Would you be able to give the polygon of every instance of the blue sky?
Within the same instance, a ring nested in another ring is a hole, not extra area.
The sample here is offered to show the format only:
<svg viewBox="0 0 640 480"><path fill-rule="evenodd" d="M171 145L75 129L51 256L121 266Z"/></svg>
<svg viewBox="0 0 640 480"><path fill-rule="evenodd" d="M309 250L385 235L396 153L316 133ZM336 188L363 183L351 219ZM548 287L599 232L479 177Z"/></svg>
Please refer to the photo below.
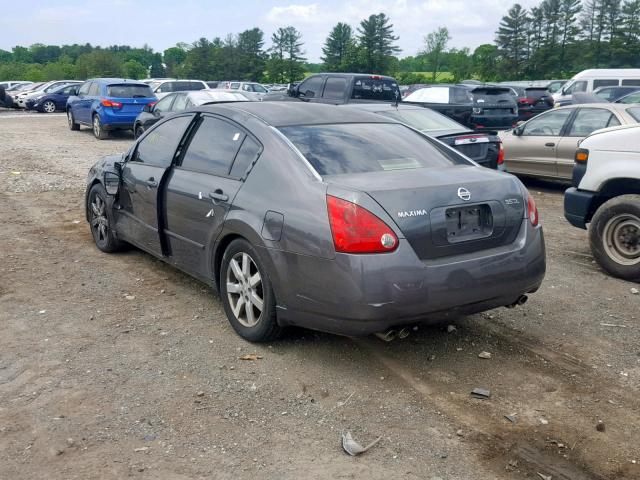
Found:
<svg viewBox="0 0 640 480"><path fill-rule="evenodd" d="M403 56L416 54L422 47L424 35L440 26L448 26L452 37L450 46L475 48L479 44L493 41L495 31L501 17L515 0L484 0L480 2L468 0L300 0L286 1L234 0L216 1L194 0L43 0L0 0L0 48L7 50L16 45L90 43L95 45L126 44L139 47L146 43L156 50L163 50L180 42L190 43L201 37L223 36L257 26L265 32L268 47L270 34L280 26L293 25L302 32L307 57L311 61L319 61L322 45L331 27L339 21L347 22L355 28L361 19L373 13L384 12L391 17ZM537 3L533 0L519 2L525 6Z"/></svg>

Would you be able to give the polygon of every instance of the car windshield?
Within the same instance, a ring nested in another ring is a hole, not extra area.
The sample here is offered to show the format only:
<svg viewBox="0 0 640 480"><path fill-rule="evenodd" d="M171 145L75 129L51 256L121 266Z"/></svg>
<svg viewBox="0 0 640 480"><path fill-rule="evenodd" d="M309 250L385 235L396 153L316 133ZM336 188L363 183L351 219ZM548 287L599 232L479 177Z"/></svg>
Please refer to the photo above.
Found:
<svg viewBox="0 0 640 480"><path fill-rule="evenodd" d="M156 91L154 90L163 82L157 81L152 81L154 82L149 82L148 84L152 91Z"/></svg>
<svg viewBox="0 0 640 480"><path fill-rule="evenodd" d="M424 136L400 124L370 123L319 125L283 127L279 128L299 150L320 175L334 175L354 173L363 173L438 167L445 167L464 163L462 159L449 158L440 151Z"/></svg>
<svg viewBox="0 0 640 480"><path fill-rule="evenodd" d="M259 84L252 84L254 92L263 93L268 93L268 90L261 85Z"/></svg>
<svg viewBox="0 0 640 480"><path fill-rule="evenodd" d="M109 85L107 88L107 96L111 97L120 98L142 98L153 97L153 93L148 85L121 84L115 85Z"/></svg>
<svg viewBox="0 0 640 480"><path fill-rule="evenodd" d="M421 108L417 109L403 109L382 111L377 113L401 122L406 124L421 131L450 130L466 130L462 126L445 116L426 108Z"/></svg>

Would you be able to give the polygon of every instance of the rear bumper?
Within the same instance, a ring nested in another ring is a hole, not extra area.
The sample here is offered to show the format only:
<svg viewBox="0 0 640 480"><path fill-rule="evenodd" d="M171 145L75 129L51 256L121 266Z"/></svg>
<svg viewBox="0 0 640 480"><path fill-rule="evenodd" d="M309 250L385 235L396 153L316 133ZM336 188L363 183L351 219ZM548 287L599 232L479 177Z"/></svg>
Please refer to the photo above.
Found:
<svg viewBox="0 0 640 480"><path fill-rule="evenodd" d="M592 209L596 195L594 192L584 191L579 190L575 187L571 187L565 191L564 200L564 215L570 224L576 227L584 229L587 229L587 224L591 219Z"/></svg>
<svg viewBox="0 0 640 480"><path fill-rule="evenodd" d="M290 254L279 252L275 264L285 262L287 275L281 275L286 281L274 286L278 300L278 319L282 325L296 325L318 330L353 336L366 335L400 325L438 321L448 317L478 312L514 303L522 294L536 291L542 282L546 267L544 239L541 227L533 228L527 220L523 220L520 233L512 244L483 251L435 260L423 261L418 259L406 240L402 240L397 251L391 254L369 255L350 255L338 254L334 260Z"/></svg>
<svg viewBox="0 0 640 480"><path fill-rule="evenodd" d="M134 125L135 120L140 112L133 112L129 114L121 113L116 113L109 111L106 109L102 109L98 112L104 129L108 130L123 129L132 129Z"/></svg>
<svg viewBox="0 0 640 480"><path fill-rule="evenodd" d="M511 129L517 122L518 120L518 115L498 115L494 116L486 115L471 115L469 121L474 130L479 131L485 131Z"/></svg>

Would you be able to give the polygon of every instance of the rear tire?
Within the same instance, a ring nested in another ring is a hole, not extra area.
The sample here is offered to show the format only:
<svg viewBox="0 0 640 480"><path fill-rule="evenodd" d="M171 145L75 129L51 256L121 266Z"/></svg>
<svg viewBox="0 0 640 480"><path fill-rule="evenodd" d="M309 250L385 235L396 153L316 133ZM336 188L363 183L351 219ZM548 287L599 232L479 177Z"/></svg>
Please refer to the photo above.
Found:
<svg viewBox="0 0 640 480"><path fill-rule="evenodd" d="M77 131L80 129L80 125L77 123L75 123L75 120L73 114L71 110L67 110L67 114L69 129L73 131Z"/></svg>
<svg viewBox="0 0 640 480"><path fill-rule="evenodd" d="M92 122L93 130L94 135L96 139L103 140L109 138L109 132L104 129L98 114L94 114Z"/></svg>
<svg viewBox="0 0 640 480"><path fill-rule="evenodd" d="M640 282L640 195L622 195L606 202L596 211L589 228L589 239L592 252L599 265L612 275L630 281Z"/></svg>
<svg viewBox="0 0 640 480"><path fill-rule="evenodd" d="M98 249L106 253L112 253L123 249L126 244L117 238L113 229L113 212L112 210L113 198L108 195L103 185L97 182L89 191L86 208L92 235L95 243Z"/></svg>
<svg viewBox="0 0 640 480"><path fill-rule="evenodd" d="M134 129L134 138L136 139L140 138L141 135L144 134L145 130L141 125L137 125Z"/></svg>
<svg viewBox="0 0 640 480"><path fill-rule="evenodd" d="M228 319L231 325L238 334L245 339L252 342L265 342L273 340L280 336L283 329L277 324L275 296L267 272L260 259L256 250L250 243L243 239L238 239L231 242L224 253L219 276L220 296Z"/></svg>

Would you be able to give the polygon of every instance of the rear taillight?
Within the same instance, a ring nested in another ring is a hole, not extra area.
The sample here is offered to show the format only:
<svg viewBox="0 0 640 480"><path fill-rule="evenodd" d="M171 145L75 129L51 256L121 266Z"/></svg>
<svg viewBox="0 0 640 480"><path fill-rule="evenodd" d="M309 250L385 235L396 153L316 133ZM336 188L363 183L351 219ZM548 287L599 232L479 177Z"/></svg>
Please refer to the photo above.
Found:
<svg viewBox="0 0 640 480"><path fill-rule="evenodd" d="M327 194L327 205L329 220L336 252L347 253L384 253L396 250L398 243L398 238L390 227L378 217L366 209L356 204Z"/></svg>
<svg viewBox="0 0 640 480"><path fill-rule="evenodd" d="M518 102L520 104L529 105L533 105L537 102L533 99L525 98L521 99L519 99Z"/></svg>
<svg viewBox="0 0 640 480"><path fill-rule="evenodd" d="M528 194L527 201L527 212L529 219L531 223L534 227L538 225L539 221L539 215L537 207L533 198L530 194Z"/></svg>
<svg viewBox="0 0 640 480"><path fill-rule="evenodd" d="M106 107L119 108L117 109L122 108L123 103L105 99L104 98L101 102L102 105Z"/></svg>
<svg viewBox="0 0 640 480"><path fill-rule="evenodd" d="M502 165L504 162L504 160L505 154L503 144L500 140L499 144L499 148L497 162L498 165Z"/></svg>

